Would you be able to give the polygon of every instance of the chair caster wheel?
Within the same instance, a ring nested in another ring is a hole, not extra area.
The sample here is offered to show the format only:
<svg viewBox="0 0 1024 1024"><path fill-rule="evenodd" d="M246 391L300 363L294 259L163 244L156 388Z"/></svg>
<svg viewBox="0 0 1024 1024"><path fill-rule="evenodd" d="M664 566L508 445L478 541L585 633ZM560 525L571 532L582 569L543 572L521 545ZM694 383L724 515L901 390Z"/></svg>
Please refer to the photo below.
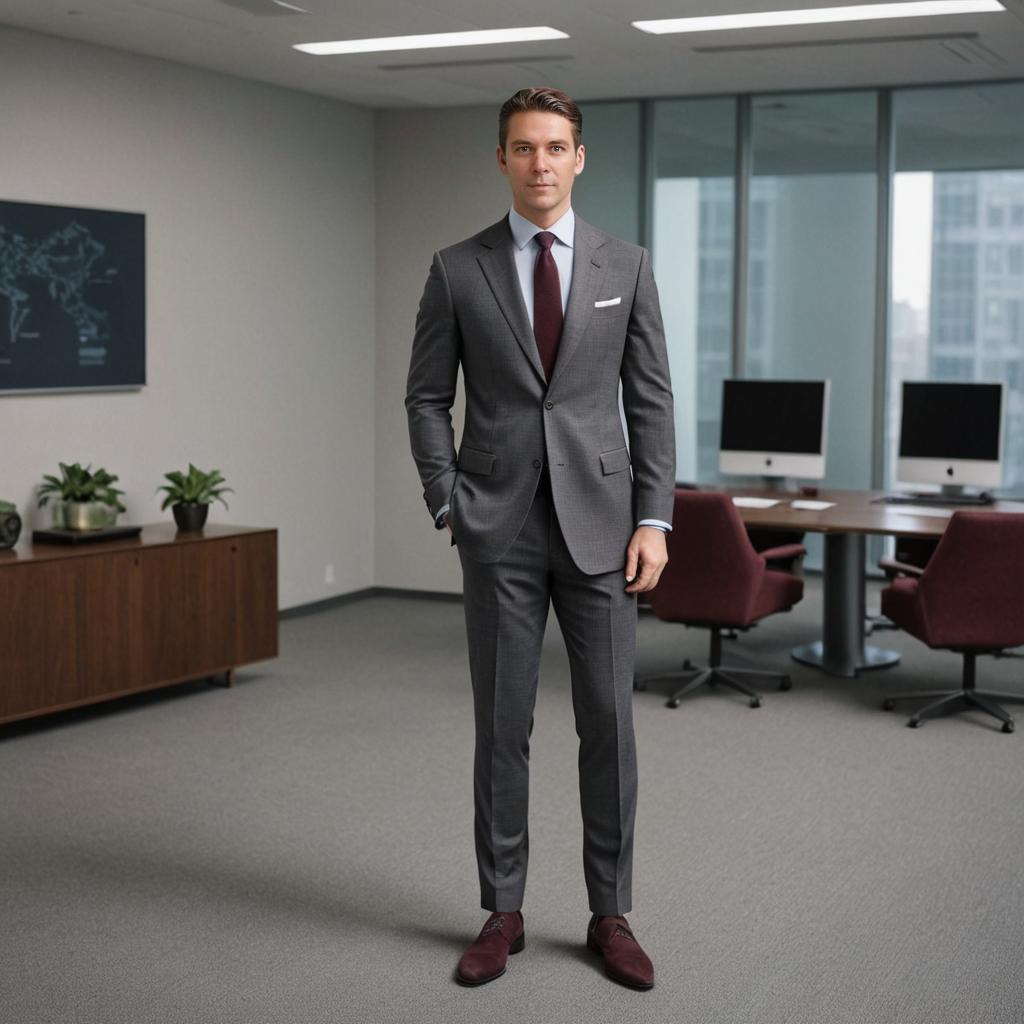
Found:
<svg viewBox="0 0 1024 1024"><path fill-rule="evenodd" d="M666 704L667 707L672 708L678 708L680 701L676 699L670 699Z"/></svg>
<svg viewBox="0 0 1024 1024"><path fill-rule="evenodd" d="M1002 726L1002 732L1007 733L1013 733L1015 730L1015 725L1013 721L1004 722Z"/></svg>
<svg viewBox="0 0 1024 1024"><path fill-rule="evenodd" d="M792 689L792 682L791 677L787 676L782 677L779 688L782 691L787 691Z"/></svg>
<svg viewBox="0 0 1024 1024"><path fill-rule="evenodd" d="M894 701L890 699L885 699L882 705L882 709L886 711L890 711L894 709L895 705Z"/></svg>
<svg viewBox="0 0 1024 1024"><path fill-rule="evenodd" d="M749 706L752 708L758 708L762 706L762 700L760 697L756 697L749 700Z"/></svg>
<svg viewBox="0 0 1024 1024"><path fill-rule="evenodd" d="M910 728L918 728L920 725L920 719L915 716L908 719L907 726Z"/></svg>

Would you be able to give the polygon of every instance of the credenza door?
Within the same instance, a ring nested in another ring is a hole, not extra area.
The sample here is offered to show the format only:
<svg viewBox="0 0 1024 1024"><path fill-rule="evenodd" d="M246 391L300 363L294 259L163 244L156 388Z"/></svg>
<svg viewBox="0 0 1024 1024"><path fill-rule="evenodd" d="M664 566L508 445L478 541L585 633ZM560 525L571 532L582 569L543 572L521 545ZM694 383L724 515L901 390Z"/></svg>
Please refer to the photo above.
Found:
<svg viewBox="0 0 1024 1024"><path fill-rule="evenodd" d="M154 681L196 677L235 665L235 639L237 612L235 605L235 539L220 539L148 549L142 552L144 625L143 652L146 674Z"/></svg>
<svg viewBox="0 0 1024 1024"><path fill-rule="evenodd" d="M141 685L142 658L140 629L141 577L138 555L130 551L97 557L86 557L57 562L28 562L6 568L0 590L0 719L25 713L42 704L53 709L90 700L97 695L131 690Z"/></svg>

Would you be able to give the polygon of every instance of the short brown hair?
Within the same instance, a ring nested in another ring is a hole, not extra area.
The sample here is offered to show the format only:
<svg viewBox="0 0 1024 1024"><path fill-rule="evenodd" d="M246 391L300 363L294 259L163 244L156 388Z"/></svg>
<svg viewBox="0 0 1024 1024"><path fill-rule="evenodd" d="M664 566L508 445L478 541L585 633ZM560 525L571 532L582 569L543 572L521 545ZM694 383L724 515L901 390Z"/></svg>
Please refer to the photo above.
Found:
<svg viewBox="0 0 1024 1024"><path fill-rule="evenodd" d="M503 151L506 147L509 121L512 115L523 112L537 111L555 113L567 119L572 127L574 147L579 148L583 125L583 116L577 104L563 92L553 88L536 87L519 90L502 105L499 115L499 145Z"/></svg>

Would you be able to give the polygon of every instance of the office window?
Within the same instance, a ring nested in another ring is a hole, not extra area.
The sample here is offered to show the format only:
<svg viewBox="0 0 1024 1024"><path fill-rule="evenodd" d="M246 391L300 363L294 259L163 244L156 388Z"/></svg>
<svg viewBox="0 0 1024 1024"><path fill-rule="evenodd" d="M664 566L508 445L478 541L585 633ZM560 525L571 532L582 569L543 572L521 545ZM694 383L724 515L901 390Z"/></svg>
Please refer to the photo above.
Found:
<svg viewBox="0 0 1024 1024"><path fill-rule="evenodd" d="M653 104L653 160L652 255L666 331L675 399L677 443L677 480L717 480L721 391L721 381L731 374L732 292L734 237L734 182L736 107L734 99L659 101Z"/></svg>
<svg viewBox="0 0 1024 1024"><path fill-rule="evenodd" d="M1007 327L1007 332L1010 338L1014 339L1014 345L1018 350L1024 347L1024 298L1006 299ZM1009 369L1019 373L1020 367L1014 363Z"/></svg>
<svg viewBox="0 0 1024 1024"><path fill-rule="evenodd" d="M1024 202L1024 135L1019 131L1020 112L1024 107L1024 83L898 90L893 99L896 174L893 193L893 241L886 436L886 482L891 485L898 441L900 382L905 379L1004 380L1008 386L1005 415L1004 487L1016 491L1024 484L1024 351Z"/></svg>
<svg viewBox="0 0 1024 1024"><path fill-rule="evenodd" d="M945 381L954 380L970 380L975 378L975 361L971 358L961 358L949 356L936 356L932 362L932 378Z"/></svg>
<svg viewBox="0 0 1024 1024"><path fill-rule="evenodd" d="M971 226L975 224L977 217L977 196L971 182L964 182L965 188L960 190L950 189L936 199L941 214L940 219L943 228L950 229L963 226Z"/></svg>
<svg viewBox="0 0 1024 1024"><path fill-rule="evenodd" d="M752 111L752 171L745 376L763 378L831 378L832 388L826 482L835 486L868 487L871 481L872 406L877 184L877 100L875 92L756 96Z"/></svg>
<svg viewBox="0 0 1024 1024"><path fill-rule="evenodd" d="M585 220L619 238L639 244L642 240L641 209L642 186L641 161L641 103L631 102L581 103L583 118L582 142L586 152L585 165L573 188L573 209Z"/></svg>

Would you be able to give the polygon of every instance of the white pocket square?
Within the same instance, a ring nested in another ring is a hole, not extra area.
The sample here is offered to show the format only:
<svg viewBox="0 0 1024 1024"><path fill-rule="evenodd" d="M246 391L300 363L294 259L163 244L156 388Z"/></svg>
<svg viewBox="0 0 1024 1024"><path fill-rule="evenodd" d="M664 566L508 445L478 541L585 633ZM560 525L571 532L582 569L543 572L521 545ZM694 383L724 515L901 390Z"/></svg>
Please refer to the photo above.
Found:
<svg viewBox="0 0 1024 1024"><path fill-rule="evenodd" d="M602 308L617 305L621 303L621 297L609 298L611 299L600 300L595 302L595 308Z"/></svg>

